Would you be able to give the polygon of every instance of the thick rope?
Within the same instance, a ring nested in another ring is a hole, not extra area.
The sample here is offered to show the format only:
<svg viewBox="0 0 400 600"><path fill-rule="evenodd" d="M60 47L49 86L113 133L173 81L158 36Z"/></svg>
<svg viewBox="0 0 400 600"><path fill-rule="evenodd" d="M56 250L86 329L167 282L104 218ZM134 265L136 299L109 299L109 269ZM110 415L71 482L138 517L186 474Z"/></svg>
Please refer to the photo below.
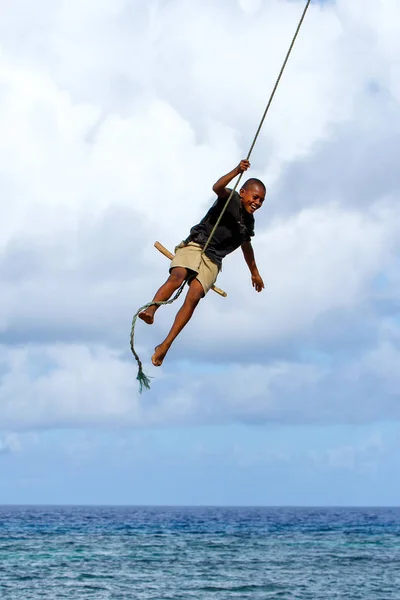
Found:
<svg viewBox="0 0 400 600"><path fill-rule="evenodd" d="M134 330L137 318L140 312L153 305L159 305L169 304L173 302L178 298L182 291L186 282L184 282L172 299L162 302L150 302L139 309L133 317L130 338L130 344L131 350L138 364L138 371L137 380L139 381L140 393L142 393L143 388L150 389L150 378L144 374L141 360L140 359L134 348ZM282 76L295 42L305 17L310 4L312 0L308 0L300 20L274 87L267 105L247 155L246 159L249 160L259 135ZM205 252L220 222L243 175L243 171L239 176L234 187L231 191L229 196L202 250L200 259L200 263Z"/></svg>
<svg viewBox="0 0 400 600"><path fill-rule="evenodd" d="M245 160L249 160L270 107L276 91L278 87L285 68L294 45L303 22L310 4L312 0L308 0L294 35L288 51L276 82L265 110ZM243 175L243 171L239 176L234 187L231 191L229 196L214 226L202 251L202 254L204 254L221 220L223 215L227 208L234 194Z"/></svg>

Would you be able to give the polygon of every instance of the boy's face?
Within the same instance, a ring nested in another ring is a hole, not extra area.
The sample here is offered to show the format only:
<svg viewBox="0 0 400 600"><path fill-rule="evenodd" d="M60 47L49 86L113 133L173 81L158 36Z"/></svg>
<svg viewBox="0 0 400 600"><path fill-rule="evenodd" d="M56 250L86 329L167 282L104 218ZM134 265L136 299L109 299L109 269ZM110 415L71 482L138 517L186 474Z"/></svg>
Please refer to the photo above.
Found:
<svg viewBox="0 0 400 600"><path fill-rule="evenodd" d="M257 183L251 183L245 190L243 187L240 191L240 194L243 206L248 213L252 214L261 207L264 201L265 197L265 192L264 187Z"/></svg>

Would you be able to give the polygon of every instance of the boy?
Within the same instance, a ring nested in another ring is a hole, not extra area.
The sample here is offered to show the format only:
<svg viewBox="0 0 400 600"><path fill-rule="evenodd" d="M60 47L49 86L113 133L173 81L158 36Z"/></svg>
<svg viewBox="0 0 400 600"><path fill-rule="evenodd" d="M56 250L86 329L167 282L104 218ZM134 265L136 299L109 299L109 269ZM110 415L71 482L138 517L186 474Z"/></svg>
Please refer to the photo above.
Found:
<svg viewBox="0 0 400 600"><path fill-rule="evenodd" d="M175 250L175 256L171 262L169 278L157 292L152 301L167 301L186 279L189 283L189 288L184 302L177 314L171 330L165 340L156 347L151 361L155 367L161 365L172 343L191 318L197 305L215 283L222 264L223 258L241 246L244 258L250 270L253 286L258 293L263 290L264 284L257 268L250 239L254 234L254 212L260 208L264 202L266 191L265 185L259 180L252 178L244 183L239 193L235 191L205 252L201 257L201 253L231 191L226 187L234 177L247 170L251 166L248 160L242 160L238 166L214 183L213 190L219 197L202 220L190 230L190 235ZM158 306L153 305L141 312L139 316L145 323L152 324Z"/></svg>

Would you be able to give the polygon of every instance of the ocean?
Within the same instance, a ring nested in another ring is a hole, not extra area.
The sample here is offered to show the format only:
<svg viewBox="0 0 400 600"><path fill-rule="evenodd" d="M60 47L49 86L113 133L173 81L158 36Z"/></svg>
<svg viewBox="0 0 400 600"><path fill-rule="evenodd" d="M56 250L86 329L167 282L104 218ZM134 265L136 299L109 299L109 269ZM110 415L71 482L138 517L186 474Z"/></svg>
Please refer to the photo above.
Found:
<svg viewBox="0 0 400 600"><path fill-rule="evenodd" d="M341 599L383 600L400 599L400 509L270 508L94 507L0 507L0 600L72 599L198 600L257 599L318 600Z"/></svg>

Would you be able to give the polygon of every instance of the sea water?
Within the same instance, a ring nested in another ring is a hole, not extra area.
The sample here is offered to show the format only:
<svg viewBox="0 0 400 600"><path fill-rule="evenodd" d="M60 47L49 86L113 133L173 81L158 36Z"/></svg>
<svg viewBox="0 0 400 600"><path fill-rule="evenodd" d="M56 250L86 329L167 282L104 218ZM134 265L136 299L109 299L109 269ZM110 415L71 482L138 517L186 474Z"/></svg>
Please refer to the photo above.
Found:
<svg viewBox="0 0 400 600"><path fill-rule="evenodd" d="M0 600L73 599L123 599L152 600L299 599L387 600L400 599L400 509L211 508L93 507L4 507L0 508Z"/></svg>

